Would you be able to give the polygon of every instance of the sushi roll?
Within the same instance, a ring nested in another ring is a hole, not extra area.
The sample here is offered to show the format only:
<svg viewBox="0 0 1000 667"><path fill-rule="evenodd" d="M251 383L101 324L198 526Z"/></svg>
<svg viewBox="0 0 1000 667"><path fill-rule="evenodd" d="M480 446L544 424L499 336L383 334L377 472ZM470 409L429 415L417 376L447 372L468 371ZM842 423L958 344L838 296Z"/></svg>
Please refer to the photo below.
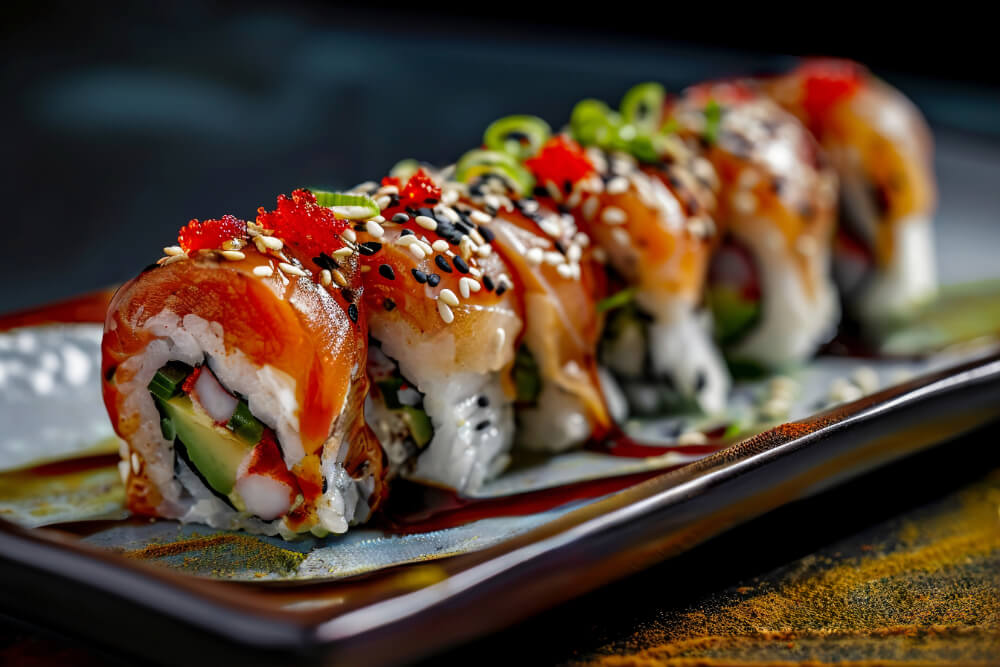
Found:
<svg viewBox="0 0 1000 667"><path fill-rule="evenodd" d="M385 493L384 453L363 418L367 334L357 251L342 238L348 224L307 191L296 191L291 198L282 196L275 211L261 210L256 222L244 222L233 217L190 223L179 232L179 245L166 248L166 257L123 286L109 305L102 345L103 396L115 430L124 441L121 466L129 507L134 513L289 537L303 533L340 533L370 517ZM371 203L349 207L354 214L372 215L378 212Z"/></svg>
<svg viewBox="0 0 1000 667"><path fill-rule="evenodd" d="M877 78L860 65L846 60L820 59L806 61L790 73L761 81L764 89L777 102L800 118L818 139L839 175L841 190L841 218L836 247L837 278L849 307L863 321L877 323L891 317L904 316L935 296L937 285L933 246L932 220L936 203L936 189L933 171L931 133L919 110L899 91Z"/></svg>
<svg viewBox="0 0 1000 667"><path fill-rule="evenodd" d="M515 360L515 345L523 329L523 313L508 266L476 230L481 213L458 204L459 192L448 189L422 169L408 175L387 177L382 184L355 189L372 195L382 210L379 217L348 231L356 237L363 265L371 341L368 370L373 386L366 410L375 432L387 452L394 472L427 483L463 491L473 490L508 466L514 435L514 393L507 378Z"/></svg>
<svg viewBox="0 0 1000 667"><path fill-rule="evenodd" d="M714 253L709 272L708 298L712 306L718 334L731 361L756 367L773 368L804 361L834 334L840 315L838 295L831 276L832 238L835 230L837 185L836 173L826 164L814 139L800 121L746 83L736 81L701 84L688 90L670 106L668 121L683 138L696 140L721 181L716 220L725 232L722 246Z"/></svg>
<svg viewBox="0 0 1000 667"><path fill-rule="evenodd" d="M693 401L702 411L717 412L724 408L730 382L725 363L713 342L709 318L701 305L708 263L717 238L713 217L717 179L711 166L676 137L656 146L664 152L653 154L651 144L625 140L620 137L645 137L635 114L634 93L622 105L629 112L618 115L596 100L584 100L574 109L569 130L552 138L516 117L499 121L486 132L485 144L516 156L533 184L536 200L553 211L569 211L592 255L604 264L605 278L614 293L596 304L597 311L608 316L601 344L603 362L621 379L635 409L646 412L662 407L662 387L668 387L669 403ZM658 96L652 106L663 107L663 90L642 89L640 94ZM514 143L511 138L532 137L533 142ZM508 134L496 137L498 127Z"/></svg>
<svg viewBox="0 0 1000 667"><path fill-rule="evenodd" d="M594 247L586 234L579 230L572 215L558 210L549 199L531 197L531 177L516 160L534 152L550 133L547 125L538 118L519 116L499 120L486 131L487 149L470 151L455 165L453 182L446 185L462 193L458 209L471 204L470 221L477 223L469 231L477 243L489 243L508 265L524 315L524 329L516 348L513 376L516 398L516 444L523 448L546 452L564 451L603 437L611 427L611 416L604 397L606 381L602 384L597 365L597 352L603 319L596 305L604 291L603 269L593 258ZM525 136L523 146L509 148L518 155L499 150L510 135Z"/></svg>

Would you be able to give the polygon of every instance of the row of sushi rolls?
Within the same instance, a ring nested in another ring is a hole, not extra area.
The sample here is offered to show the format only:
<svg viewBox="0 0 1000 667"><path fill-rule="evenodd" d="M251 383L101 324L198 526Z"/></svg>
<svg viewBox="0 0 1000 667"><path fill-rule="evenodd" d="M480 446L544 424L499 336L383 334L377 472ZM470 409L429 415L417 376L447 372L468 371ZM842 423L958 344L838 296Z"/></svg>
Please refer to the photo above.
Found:
<svg viewBox="0 0 1000 667"><path fill-rule="evenodd" d="M843 312L867 326L904 315L936 293L931 222L936 200L929 129L912 102L854 62L816 58L773 76L703 83L672 95L653 82L629 89L617 109L593 98L579 102L558 132L537 116L510 116L489 124L481 144L445 167L403 160L385 177L342 192L298 189L244 221L233 216L187 223L161 259L119 289L107 312L102 348L103 396L114 426L123 441L120 466L132 512L286 537L340 533L369 520L388 496L394 479L404 478L468 493L504 472L516 447L554 455L599 440L652 395L669 397L711 415L725 410L734 363L774 370L804 362L832 337Z"/></svg>

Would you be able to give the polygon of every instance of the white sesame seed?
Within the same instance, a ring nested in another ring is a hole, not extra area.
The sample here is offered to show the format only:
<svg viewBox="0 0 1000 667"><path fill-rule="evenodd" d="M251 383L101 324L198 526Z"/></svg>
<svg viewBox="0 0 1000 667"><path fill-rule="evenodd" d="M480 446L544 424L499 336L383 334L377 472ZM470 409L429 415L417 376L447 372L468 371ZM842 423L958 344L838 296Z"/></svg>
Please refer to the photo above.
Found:
<svg viewBox="0 0 1000 667"><path fill-rule="evenodd" d="M551 198L557 202L562 202L562 193L557 185L551 181L547 181L545 184L545 187Z"/></svg>
<svg viewBox="0 0 1000 667"><path fill-rule="evenodd" d="M622 194L628 191L629 187L629 180L619 176L610 180L605 187L606 192L613 195Z"/></svg>
<svg viewBox="0 0 1000 667"><path fill-rule="evenodd" d="M281 250L283 247L283 241L281 239L271 236L261 236L260 239L261 243L267 248L271 250Z"/></svg>
<svg viewBox="0 0 1000 667"><path fill-rule="evenodd" d="M332 281L332 275L330 271L326 269L323 269L320 274L320 281L323 286L329 286Z"/></svg>
<svg viewBox="0 0 1000 667"><path fill-rule="evenodd" d="M219 253L226 259L232 261L240 261L246 258L246 254L240 251L232 250L224 250Z"/></svg>
<svg viewBox="0 0 1000 667"><path fill-rule="evenodd" d="M556 269L560 276L567 279L571 279L573 274L572 265L563 263L558 265Z"/></svg>
<svg viewBox="0 0 1000 667"><path fill-rule="evenodd" d="M438 300L437 303L437 308L440 316L445 323L451 323L454 319L454 315L451 309L445 302Z"/></svg>
<svg viewBox="0 0 1000 667"><path fill-rule="evenodd" d="M878 374L871 366L863 365L854 370L851 376L852 379L865 394L871 394L878 390L880 383Z"/></svg>
<svg viewBox="0 0 1000 667"><path fill-rule="evenodd" d="M484 258L489 256L492 252L492 247L488 244L483 244L478 246L476 250L476 254L480 257Z"/></svg>
<svg viewBox="0 0 1000 667"><path fill-rule="evenodd" d="M461 218L450 206L443 205L436 208L437 212L443 215L449 219L453 223L459 222Z"/></svg>
<svg viewBox="0 0 1000 667"><path fill-rule="evenodd" d="M448 242L442 239L439 239L434 241L431 245L432 249L437 252L443 252L448 250L449 246Z"/></svg>
<svg viewBox="0 0 1000 667"><path fill-rule="evenodd" d="M528 262L532 264L539 264L543 261L544 257L544 253L542 249L538 247L533 247L526 252L525 256Z"/></svg>
<svg viewBox="0 0 1000 667"><path fill-rule="evenodd" d="M562 230L557 220L550 217L542 220L538 223L540 228L550 237L557 238L561 235Z"/></svg>
<svg viewBox="0 0 1000 667"><path fill-rule="evenodd" d="M385 223L386 220L384 216L380 215L377 215L373 217L372 216L371 220L380 224Z"/></svg>
<svg viewBox="0 0 1000 667"><path fill-rule="evenodd" d="M476 229L473 229L469 235L472 240L478 245L481 245L486 243L485 239L482 236Z"/></svg>
<svg viewBox="0 0 1000 667"><path fill-rule="evenodd" d="M571 244L567 249L566 257L569 262L577 262L581 259L582 255L582 250L580 246L575 244Z"/></svg>
<svg viewBox="0 0 1000 667"><path fill-rule="evenodd" d="M731 197L731 203L734 209L738 212L745 215L752 213L756 210L758 205L756 196L751 192L743 190L737 190Z"/></svg>
<svg viewBox="0 0 1000 667"><path fill-rule="evenodd" d="M356 243L357 239L356 234L353 229L348 228L342 233L342 237L351 243Z"/></svg>
<svg viewBox="0 0 1000 667"><path fill-rule="evenodd" d="M162 258L157 261L157 265L164 266L180 261L188 259L188 257L185 253L181 255L171 256L167 256Z"/></svg>
<svg viewBox="0 0 1000 667"><path fill-rule="evenodd" d="M252 237L254 244L259 252L263 254L267 252L268 250L267 246L264 245L263 238L268 238L261 235Z"/></svg>
<svg viewBox="0 0 1000 667"><path fill-rule="evenodd" d="M469 273L477 279L482 277L482 273L481 270L474 266L469 266Z"/></svg>
<svg viewBox="0 0 1000 667"><path fill-rule="evenodd" d="M352 190L365 193L369 193L375 190L378 186L378 184L372 181L367 181L354 187Z"/></svg>
<svg viewBox="0 0 1000 667"><path fill-rule="evenodd" d="M169 246L163 248L164 254L168 256L179 256L185 254L183 250L178 246Z"/></svg>
<svg viewBox="0 0 1000 667"><path fill-rule="evenodd" d="M333 282L337 284L340 287L348 287L348 282L342 272L336 269L330 271Z"/></svg>
<svg viewBox="0 0 1000 667"><path fill-rule="evenodd" d="M283 273L291 275L302 276L307 276L308 274L300 268L294 265L284 262L279 262L278 267Z"/></svg>
<svg viewBox="0 0 1000 667"><path fill-rule="evenodd" d="M345 258L351 256L354 252L353 248L345 247L337 250L332 253L332 257L339 259Z"/></svg>
<svg viewBox="0 0 1000 667"><path fill-rule="evenodd" d="M440 291L439 295L439 299L445 303L451 306L459 306L459 300L455 293L447 288L445 288Z"/></svg>
<svg viewBox="0 0 1000 667"><path fill-rule="evenodd" d="M614 227L611 234L613 240L619 245L624 246L628 246L630 243L630 238L628 234L623 229L619 227Z"/></svg>
<svg viewBox="0 0 1000 667"><path fill-rule="evenodd" d="M491 222L493 218L485 212L480 210L473 210L469 215L469 219L473 222L477 224L487 224Z"/></svg>
<svg viewBox="0 0 1000 667"><path fill-rule="evenodd" d="M707 443L707 438L703 432L691 430L680 434L677 439L677 445L698 445Z"/></svg>
<svg viewBox="0 0 1000 667"><path fill-rule="evenodd" d="M584 217L588 221L593 219L599 207L600 203L597 197L592 197L583 202L582 210Z"/></svg>
<svg viewBox="0 0 1000 667"><path fill-rule="evenodd" d="M547 264L554 266L557 266L565 263L565 257L560 253L556 251L546 251L544 255L543 261Z"/></svg>
<svg viewBox="0 0 1000 667"><path fill-rule="evenodd" d="M486 205L494 209L499 210L502 206L501 200L495 195L491 194L486 194L484 197L484 201Z"/></svg>
<svg viewBox="0 0 1000 667"><path fill-rule="evenodd" d="M576 188L572 193L566 201L566 205L571 208L578 206L583 196L583 192L582 189Z"/></svg>
<svg viewBox="0 0 1000 667"><path fill-rule="evenodd" d="M389 184L391 185L386 185L378 189L375 194L378 196L387 195L391 195L398 194L399 190L397 186Z"/></svg>
<svg viewBox="0 0 1000 667"><path fill-rule="evenodd" d="M253 268L253 272L255 275L263 277L269 277L273 275L273 268L268 265L261 265Z"/></svg>
<svg viewBox="0 0 1000 667"><path fill-rule="evenodd" d="M384 195L375 199L375 204L382 210L388 207L391 202L391 197Z"/></svg>
<svg viewBox="0 0 1000 667"><path fill-rule="evenodd" d="M601 247L596 247L592 254L593 259L597 262L601 264L606 264L608 261L608 256L606 251Z"/></svg>
<svg viewBox="0 0 1000 667"><path fill-rule="evenodd" d="M438 225L437 220L428 216L420 215L415 217L415 221L419 226L430 231L436 230Z"/></svg>
<svg viewBox="0 0 1000 667"><path fill-rule="evenodd" d="M588 235L583 232L577 232L573 237L573 243L574 243L582 248L587 248L590 244L590 239Z"/></svg>
<svg viewBox="0 0 1000 667"><path fill-rule="evenodd" d="M139 475L141 468L141 461L138 455L134 451L131 455L131 464L132 470L135 475Z"/></svg>
<svg viewBox="0 0 1000 667"><path fill-rule="evenodd" d="M407 234L398 237L394 242L397 245L408 246L419 241L419 240L415 235L411 234Z"/></svg>
<svg viewBox="0 0 1000 667"><path fill-rule="evenodd" d="M409 251L413 256L419 260L423 259L427 256L425 252L418 242L407 245Z"/></svg>
<svg viewBox="0 0 1000 667"><path fill-rule="evenodd" d="M463 259L468 260L477 247L467 235L461 239L459 246L459 251Z"/></svg>
<svg viewBox="0 0 1000 667"><path fill-rule="evenodd" d="M441 202L446 205L450 205L455 203L459 199L460 195L458 191L449 187L442 192Z"/></svg>
<svg viewBox="0 0 1000 667"><path fill-rule="evenodd" d="M414 243L419 244L419 245L426 255L430 255L434 253L433 248L430 244L425 241L421 239Z"/></svg>
<svg viewBox="0 0 1000 667"><path fill-rule="evenodd" d="M617 207L607 207L602 211L601 220L605 223L611 225L617 225L624 224L627 220L627 216L623 210Z"/></svg>
<svg viewBox="0 0 1000 667"><path fill-rule="evenodd" d="M468 299L471 294L470 289L467 282L467 278L463 276L459 281L459 293L463 299Z"/></svg>
<svg viewBox="0 0 1000 667"><path fill-rule="evenodd" d="M539 208L539 204L537 200L531 199L522 200L522 210L527 214L533 214L537 212Z"/></svg>
<svg viewBox="0 0 1000 667"><path fill-rule="evenodd" d="M369 234L376 238L382 238L384 234L384 230L380 224L372 220L368 220L365 224L366 229Z"/></svg>

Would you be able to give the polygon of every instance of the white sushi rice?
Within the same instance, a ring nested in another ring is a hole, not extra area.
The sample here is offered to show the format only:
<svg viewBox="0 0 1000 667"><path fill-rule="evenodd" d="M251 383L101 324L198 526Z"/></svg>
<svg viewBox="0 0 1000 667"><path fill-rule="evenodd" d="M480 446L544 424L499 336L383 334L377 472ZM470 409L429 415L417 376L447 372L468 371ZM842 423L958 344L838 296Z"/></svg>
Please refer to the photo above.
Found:
<svg viewBox="0 0 1000 667"><path fill-rule="evenodd" d="M238 350L226 351L223 326L192 314L181 317L167 309L148 319L143 328L156 336L143 351L124 362L122 368L134 374L131 380L118 387L124 396L122 414L127 417L137 415L141 425L129 444L142 457L148 477L160 492L164 501L156 510L163 516L228 529L245 529L253 532L290 537L295 533L281 520L265 522L245 512L238 512L214 495L182 461L175 461L173 443L162 436L159 413L147 387L156 372L168 362L175 360L194 366L206 362L212 372L228 390L246 396L251 413L275 432L283 452L286 464L290 468L303 458L304 452L299 433L295 381L285 373L271 366L258 366ZM366 501L374 485L372 478L352 479L341 464L349 448L335 432L323 447L322 464L327 487L318 509L321 524L317 532L345 533L349 525L366 520L370 512Z"/></svg>
<svg viewBox="0 0 1000 667"><path fill-rule="evenodd" d="M398 363L401 375L424 396L423 407L434 427L433 437L417 457L415 464L401 468L402 475L423 482L462 491L475 490L485 481L499 475L509 463L514 431L512 400L503 392L500 371L512 356L510 339L493 351L484 351L484 358L476 360L483 371L459 370L452 364L454 345L450 328L430 338L414 331L402 321L385 319L372 321L372 336L379 341L384 354ZM400 448L398 439L381 440L391 459L406 459L406 451ZM376 405L369 420L378 434L386 432L387 425L378 423L384 415ZM484 314L483 329L492 330L488 323Z"/></svg>
<svg viewBox="0 0 1000 667"><path fill-rule="evenodd" d="M530 450L548 453L563 452L578 446L589 438L592 432L591 421L578 397L566 391L553 382L546 382L543 377L541 391L535 405L529 408L520 408L517 412L517 445Z"/></svg>
<svg viewBox="0 0 1000 667"><path fill-rule="evenodd" d="M931 221L924 217L912 217L893 224L894 250L890 264L875 270L862 285L853 305L865 321L878 321L890 317L903 316L929 301L936 295L938 286Z"/></svg>
<svg viewBox="0 0 1000 667"><path fill-rule="evenodd" d="M636 297L640 306L653 320L645 325L638 322L624 328L615 340L606 339L602 355L611 370L628 381L646 378L669 378L675 391L684 397L693 398L701 410L710 414L721 412L725 407L731 383L731 379L724 360L713 340L709 315L698 310L689 300L682 298L669 298L649 293L641 293Z"/></svg>
<svg viewBox="0 0 1000 667"><path fill-rule="evenodd" d="M753 361L770 367L779 367L803 361L811 356L819 346L832 336L839 321L840 309L836 289L830 277L830 250L825 246L817 248L807 260L805 276L796 260L796 249L789 248L785 236L767 219L748 219L739 227L738 240L753 255L763 296L759 321L751 331L731 348L733 358Z"/></svg>

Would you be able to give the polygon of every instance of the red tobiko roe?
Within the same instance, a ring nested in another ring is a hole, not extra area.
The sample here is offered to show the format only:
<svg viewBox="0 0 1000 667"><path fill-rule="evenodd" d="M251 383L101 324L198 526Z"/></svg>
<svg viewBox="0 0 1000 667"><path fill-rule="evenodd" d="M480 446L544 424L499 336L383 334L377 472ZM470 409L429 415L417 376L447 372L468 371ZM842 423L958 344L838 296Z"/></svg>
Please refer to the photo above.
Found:
<svg viewBox="0 0 1000 667"><path fill-rule="evenodd" d="M293 191L291 197L282 194L278 196L276 210L268 212L263 206L258 209L257 222L266 229L274 230L275 234L285 242L310 259L318 257L323 253L328 254L344 246L340 236L348 226L348 221L337 217L332 209L317 205L315 194L308 190L298 189Z"/></svg>
<svg viewBox="0 0 1000 667"><path fill-rule="evenodd" d="M178 231L178 242L181 248L187 253L198 250L221 248L224 242L236 239L244 239L246 235L246 223L231 215L226 215L219 219L200 221L194 219Z"/></svg>
<svg viewBox="0 0 1000 667"><path fill-rule="evenodd" d="M440 202L441 190L423 169L418 169L410 178L400 192L399 196L401 205L418 208L428 204L432 205Z"/></svg>
<svg viewBox="0 0 1000 667"><path fill-rule="evenodd" d="M802 79L803 92L802 105L805 112L810 116L815 117L823 115L836 103L853 95L861 86L865 71L857 64L847 60L825 59L808 61L799 67L797 73Z"/></svg>
<svg viewBox="0 0 1000 667"><path fill-rule="evenodd" d="M559 135L548 140L536 156L525 161L525 165L540 183L551 182L561 188L567 183L574 184L594 173L595 169L580 145L571 139Z"/></svg>

